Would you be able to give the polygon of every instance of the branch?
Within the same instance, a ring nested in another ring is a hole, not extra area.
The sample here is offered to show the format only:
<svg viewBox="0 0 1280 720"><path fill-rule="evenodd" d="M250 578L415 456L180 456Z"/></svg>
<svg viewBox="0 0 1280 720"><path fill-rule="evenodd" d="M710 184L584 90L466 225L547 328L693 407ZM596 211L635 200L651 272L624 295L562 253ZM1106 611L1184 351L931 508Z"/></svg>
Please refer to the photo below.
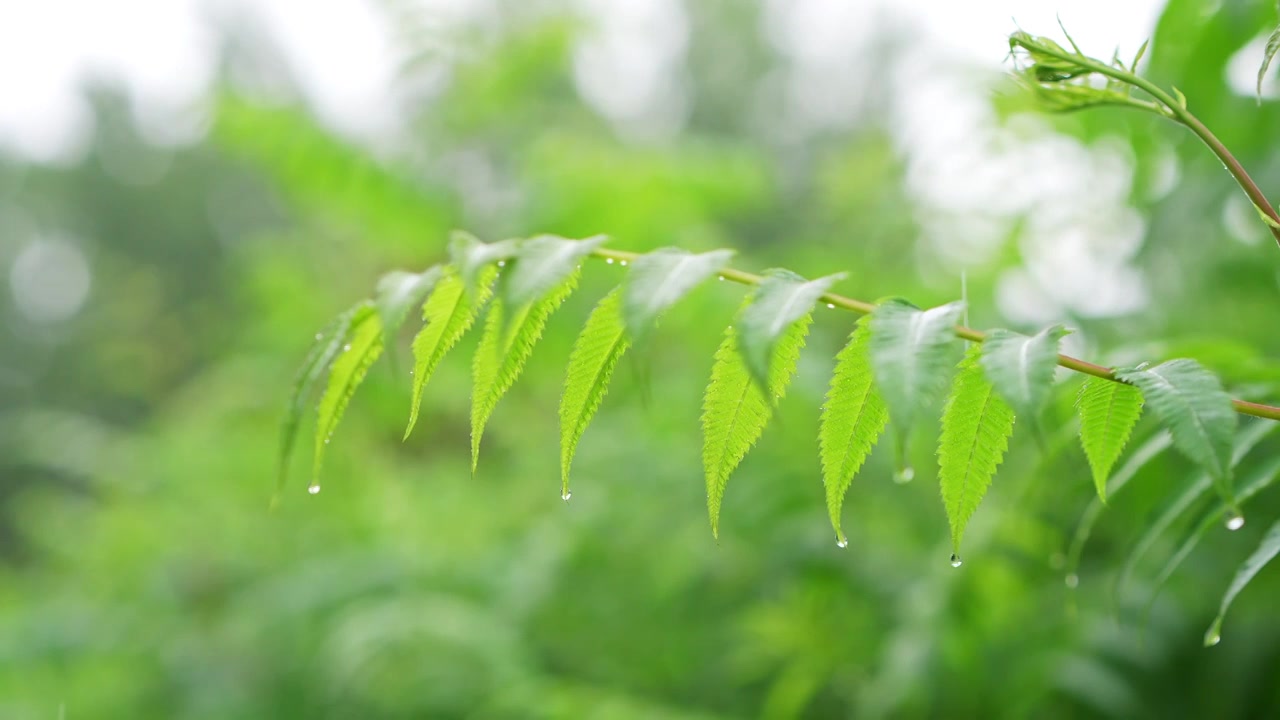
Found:
<svg viewBox="0 0 1280 720"><path fill-rule="evenodd" d="M1058 354L1058 365L1076 372L1118 383L1127 384L1117 378L1112 369L1064 354ZM834 307L865 315L874 312L875 304L832 293L826 293L820 297L820 301ZM1242 414L1272 420L1280 420L1280 407L1272 406L1233 398L1232 403L1235 410ZM763 278L756 274L726 267L718 273L721 278L744 285L753 286L760 284ZM592 251L591 255L610 261L617 261L621 263L632 262L641 256L639 253L601 248ZM956 336L974 342L986 341L986 333L959 324L955 329Z"/></svg>

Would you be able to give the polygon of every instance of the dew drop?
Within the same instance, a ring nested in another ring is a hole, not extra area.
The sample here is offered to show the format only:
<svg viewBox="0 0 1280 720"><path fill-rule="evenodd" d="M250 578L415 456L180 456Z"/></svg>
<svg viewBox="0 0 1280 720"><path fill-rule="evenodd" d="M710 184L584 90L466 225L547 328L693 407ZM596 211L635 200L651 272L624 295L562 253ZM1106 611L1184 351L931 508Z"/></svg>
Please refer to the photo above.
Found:
<svg viewBox="0 0 1280 720"><path fill-rule="evenodd" d="M343 349L344 353L351 350L351 343L350 345L349 343L344 345Z"/></svg>
<svg viewBox="0 0 1280 720"><path fill-rule="evenodd" d="M1072 589L1076 589L1079 584L1079 579L1078 575L1074 573L1071 573L1065 576L1064 581L1067 588Z"/></svg>
<svg viewBox="0 0 1280 720"><path fill-rule="evenodd" d="M897 471L894 476L894 481L899 484L903 484L911 482L914 478L915 474L914 470L911 466L906 466Z"/></svg>
<svg viewBox="0 0 1280 720"><path fill-rule="evenodd" d="M628 261L624 260L622 260L618 263L622 266L626 266L628 263Z"/></svg>
<svg viewBox="0 0 1280 720"><path fill-rule="evenodd" d="M307 489L309 494L315 495L319 493L321 489L320 485L317 483L312 483Z"/></svg>
<svg viewBox="0 0 1280 720"><path fill-rule="evenodd" d="M1227 530L1232 531L1236 531L1242 528L1245 524L1245 519L1238 511L1231 511L1228 515L1224 524Z"/></svg>
<svg viewBox="0 0 1280 720"><path fill-rule="evenodd" d="M612 264L614 263L614 259L612 258L606 258L606 263L608 264Z"/></svg>
<svg viewBox="0 0 1280 720"><path fill-rule="evenodd" d="M1221 639L1221 634L1216 633L1206 638L1205 645L1208 647L1214 646L1220 643Z"/></svg>
<svg viewBox="0 0 1280 720"><path fill-rule="evenodd" d="M842 536L836 543L837 547L842 549L847 548L848 544L848 540Z"/></svg>
<svg viewBox="0 0 1280 720"><path fill-rule="evenodd" d="M326 445L330 443L331 438L327 437L326 438L324 441L324 442Z"/></svg>
<svg viewBox="0 0 1280 720"><path fill-rule="evenodd" d="M725 279L726 278L722 275L717 279L720 281L724 281Z"/></svg>
<svg viewBox="0 0 1280 720"><path fill-rule="evenodd" d="M315 340L319 341L320 340L321 340L323 336L321 333L317 333L315 336Z"/></svg>
<svg viewBox="0 0 1280 720"><path fill-rule="evenodd" d="M496 263L498 267L505 267L505 260L500 260Z"/></svg>
<svg viewBox="0 0 1280 720"><path fill-rule="evenodd" d="M953 568L959 568L962 564L962 560L958 554L953 553L950 557L950 563Z"/></svg>
<svg viewBox="0 0 1280 720"><path fill-rule="evenodd" d="M834 309L835 307L836 306L832 303L827 303L827 307L830 309Z"/></svg>
<svg viewBox="0 0 1280 720"><path fill-rule="evenodd" d="M561 497L563 501L568 502L572 496L572 492L568 490L564 490Z"/></svg>

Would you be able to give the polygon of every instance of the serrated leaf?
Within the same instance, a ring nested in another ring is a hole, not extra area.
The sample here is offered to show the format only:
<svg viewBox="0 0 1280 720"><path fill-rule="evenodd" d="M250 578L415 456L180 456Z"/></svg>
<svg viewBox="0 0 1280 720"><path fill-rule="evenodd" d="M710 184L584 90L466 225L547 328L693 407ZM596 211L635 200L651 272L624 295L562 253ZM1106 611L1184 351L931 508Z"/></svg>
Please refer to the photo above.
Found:
<svg viewBox="0 0 1280 720"><path fill-rule="evenodd" d="M863 318L837 357L837 362L822 411L819 439L824 484L829 515L841 547L848 542L841 528L842 505L852 480L863 464L888 421L888 411L875 386L869 356L870 327L867 318Z"/></svg>
<svg viewBox="0 0 1280 720"><path fill-rule="evenodd" d="M1037 417L1051 390L1058 359L1058 343L1069 331L1055 324L1030 337L1002 329L991 330L982 344L981 363L988 378L996 390L1018 416L1029 422Z"/></svg>
<svg viewBox="0 0 1280 720"><path fill-rule="evenodd" d="M1142 391L1146 404L1151 407L1172 434L1175 446L1190 459L1203 467L1215 480L1224 498L1231 498L1230 482L1232 446L1237 420L1230 398L1224 391L1217 377L1191 359L1175 359L1148 369L1116 370L1117 377L1135 385Z"/></svg>
<svg viewBox="0 0 1280 720"><path fill-rule="evenodd" d="M275 503L282 492L287 480L288 464L292 454L303 413L317 382L329 368L344 346L354 318L362 304L345 311L332 321L316 338L295 377L288 405L281 424L280 437L279 464Z"/></svg>
<svg viewBox="0 0 1280 720"><path fill-rule="evenodd" d="M522 242L515 253L513 267L509 268L502 279L500 291L505 305L509 307L521 307L540 298L562 284L568 277L576 272L582 259L606 240L605 236L597 236L582 240L572 240L550 235L540 235Z"/></svg>
<svg viewBox="0 0 1280 720"><path fill-rule="evenodd" d="M1080 439L1092 473L1099 499L1105 503L1107 495L1107 482L1111 469L1123 450L1142 412L1143 400L1142 393L1135 387L1090 376L1085 382L1077 399L1077 407L1080 419Z"/></svg>
<svg viewBox="0 0 1280 720"><path fill-rule="evenodd" d="M623 315L629 334L638 341L644 338L659 316L686 295L699 284L718 273L734 255L734 251L724 249L695 254L676 248L663 248L638 257L632 262L623 291Z"/></svg>
<svg viewBox="0 0 1280 720"><path fill-rule="evenodd" d="M381 276L376 287L375 302L384 332L384 344L389 346L396 333L404 322L411 307L415 307L423 303L443 275L443 267L434 266L420 273L394 271Z"/></svg>
<svg viewBox="0 0 1280 720"><path fill-rule="evenodd" d="M377 360L383 349L381 324L374 303L363 303L356 308L341 351L334 360L330 368L328 385L318 407L313 468L313 487L317 487L325 451L334 432L340 421L351 398L367 373L369 367Z"/></svg>
<svg viewBox="0 0 1280 720"><path fill-rule="evenodd" d="M985 494L1004 454L1014 425L1014 412L995 390L983 371L980 346L973 346L961 364L942 416L942 429L938 450L941 493L951 530L953 551L958 554L965 527Z"/></svg>
<svg viewBox="0 0 1280 720"><path fill-rule="evenodd" d="M879 305L871 315L869 350L873 373L878 391L884 399L899 438L899 454L905 454L905 440L917 416L936 401L946 387L953 370L955 340L954 327L963 310L963 304L957 302L922 311L901 300L889 300Z"/></svg>
<svg viewBox="0 0 1280 720"><path fill-rule="evenodd" d="M562 497L568 498L569 491L569 473L579 440L602 402L615 367L629 346L621 312L621 288L615 288L599 302L590 315L570 355L565 385L560 406L562 487Z"/></svg>
<svg viewBox="0 0 1280 720"><path fill-rule="evenodd" d="M1270 35L1265 46L1263 59L1257 75L1257 102L1261 106L1262 96L1262 86L1267 72L1272 61L1278 52L1280 54L1280 26L1277 26Z"/></svg>
<svg viewBox="0 0 1280 720"><path fill-rule="evenodd" d="M576 288L579 274L576 265L562 282L543 297L512 309L499 297L492 301L486 318L484 331L473 361L473 381L471 423L472 472L476 471L480 444L485 427L496 405L519 377L550 316Z"/></svg>
<svg viewBox="0 0 1280 720"><path fill-rule="evenodd" d="M442 359L447 353L470 328L491 294L491 286L498 270L491 266L481 271L477 284L477 292L474 298L465 292L463 282L455 271L449 269L423 305L424 326L413 340L414 366L410 415L404 435L406 440L417 423L425 387Z"/></svg>
<svg viewBox="0 0 1280 720"><path fill-rule="evenodd" d="M792 324L811 313L815 303L836 282L846 276L843 272L810 281L788 270L775 268L765 271L761 280L738 319L738 345L750 375L762 388L766 388L775 345Z"/></svg>
<svg viewBox="0 0 1280 720"><path fill-rule="evenodd" d="M1116 580L1115 591L1117 597L1122 596L1141 560L1157 542L1190 508L1207 494L1212 486L1212 477L1203 471L1193 477L1187 486L1161 513L1155 520L1147 525L1122 566ZM1253 423L1241 434L1234 448L1230 462L1231 467L1238 465L1258 443L1280 426L1273 422ZM1234 508L1237 501L1233 496L1228 503Z"/></svg>
<svg viewBox="0 0 1280 720"><path fill-rule="evenodd" d="M703 460L707 491L709 515L714 536L718 537L719 512L728 478L763 432L771 417L774 401L782 397L795 369L811 319L810 314L793 323L776 344L767 382L768 397L752 379L738 348L738 335L735 326L729 327L715 355L711 378L705 393L702 420L704 438Z"/></svg>
<svg viewBox="0 0 1280 720"><path fill-rule="evenodd" d="M467 293L474 296L479 292L479 275L483 269L495 263L504 262L516 254L519 244L517 240L507 240L486 244L467 232L455 231L451 236L449 247L451 264L456 270Z"/></svg>
<svg viewBox="0 0 1280 720"><path fill-rule="evenodd" d="M1276 521L1268 531L1255 551L1238 569L1221 602L1218 614L1205 634L1205 646L1216 645L1220 640L1221 627L1226 614L1237 596L1270 561L1280 554L1280 521Z"/></svg>

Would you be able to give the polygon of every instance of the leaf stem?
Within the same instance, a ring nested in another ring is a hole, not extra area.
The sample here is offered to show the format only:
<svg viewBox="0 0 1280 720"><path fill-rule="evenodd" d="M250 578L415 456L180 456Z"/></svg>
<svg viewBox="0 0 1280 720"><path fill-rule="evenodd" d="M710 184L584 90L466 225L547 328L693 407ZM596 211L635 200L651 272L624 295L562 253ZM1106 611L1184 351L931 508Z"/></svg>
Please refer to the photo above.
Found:
<svg viewBox="0 0 1280 720"><path fill-rule="evenodd" d="M1058 354L1058 365L1070 370L1114 382L1122 383L1112 369L1064 354ZM877 308L874 304L833 293L824 293L818 301L846 310L861 314L869 314ZM1233 398L1233 407L1238 413L1261 418L1280 421L1280 407L1272 406ZM763 279L760 275L732 268L724 268L718 273L721 278L744 285L753 286L760 284ZM603 248L597 248L590 253L595 257L622 262L632 262L641 257L640 253ZM957 325L954 332L958 337L974 342L982 342L987 338L985 333L967 326Z"/></svg>

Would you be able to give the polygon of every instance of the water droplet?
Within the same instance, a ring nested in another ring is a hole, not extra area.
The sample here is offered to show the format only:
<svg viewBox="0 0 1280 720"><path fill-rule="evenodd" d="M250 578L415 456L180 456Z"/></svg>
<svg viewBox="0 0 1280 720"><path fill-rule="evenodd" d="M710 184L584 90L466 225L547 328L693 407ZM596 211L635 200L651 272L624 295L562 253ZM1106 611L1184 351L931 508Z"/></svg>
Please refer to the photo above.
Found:
<svg viewBox="0 0 1280 720"><path fill-rule="evenodd" d="M724 281L725 279L726 278L722 275L717 279L720 281Z"/></svg>
<svg viewBox="0 0 1280 720"><path fill-rule="evenodd" d="M315 340L319 341L320 340L321 340L323 336L321 333L317 333L315 336Z"/></svg>
<svg viewBox="0 0 1280 720"><path fill-rule="evenodd" d="M962 560L958 554L953 553L950 557L950 563L953 568L959 568L962 564Z"/></svg>
<svg viewBox="0 0 1280 720"><path fill-rule="evenodd" d="M307 489L309 494L315 495L319 493L321 489L320 485L317 483L312 483Z"/></svg>
<svg viewBox="0 0 1280 720"><path fill-rule="evenodd" d="M1079 578L1077 574L1072 573L1065 576L1064 581L1067 588L1072 589L1076 589L1079 584Z"/></svg>
<svg viewBox="0 0 1280 720"><path fill-rule="evenodd" d="M1221 639L1221 634L1215 633L1205 639L1205 645L1209 647L1214 646L1220 643Z"/></svg>
<svg viewBox="0 0 1280 720"><path fill-rule="evenodd" d="M612 264L614 263L614 259L612 258L606 258L606 263L608 264Z"/></svg>
<svg viewBox="0 0 1280 720"><path fill-rule="evenodd" d="M847 548L848 544L848 540L844 537L840 537L837 542L837 547L842 549Z"/></svg>
<svg viewBox="0 0 1280 720"><path fill-rule="evenodd" d="M351 343L350 345L349 343L344 345L343 350L344 352L352 350L351 349Z"/></svg>
<svg viewBox="0 0 1280 720"><path fill-rule="evenodd" d="M835 307L836 306L832 303L827 303L827 307L830 309L834 309Z"/></svg>
<svg viewBox="0 0 1280 720"><path fill-rule="evenodd" d="M628 261L626 260L621 260L619 264L622 266L626 266L628 263Z"/></svg>
<svg viewBox="0 0 1280 720"><path fill-rule="evenodd" d="M505 267L505 260L500 260L496 263L498 267Z"/></svg>
<svg viewBox="0 0 1280 720"><path fill-rule="evenodd" d="M909 466L902 468L895 473L894 477L894 481L899 484L904 484L910 482L914 479L915 473L913 468Z"/></svg>
<svg viewBox="0 0 1280 720"><path fill-rule="evenodd" d="M1227 516L1224 524L1227 530L1232 531L1236 531L1242 528L1245 524L1245 519L1238 511L1231 511Z"/></svg>
<svg viewBox="0 0 1280 720"><path fill-rule="evenodd" d="M324 442L326 445L330 443L331 438L327 437L326 438L324 441Z"/></svg>
<svg viewBox="0 0 1280 720"><path fill-rule="evenodd" d="M563 501L568 502L572 496L572 492L568 490L564 490L561 497Z"/></svg>

